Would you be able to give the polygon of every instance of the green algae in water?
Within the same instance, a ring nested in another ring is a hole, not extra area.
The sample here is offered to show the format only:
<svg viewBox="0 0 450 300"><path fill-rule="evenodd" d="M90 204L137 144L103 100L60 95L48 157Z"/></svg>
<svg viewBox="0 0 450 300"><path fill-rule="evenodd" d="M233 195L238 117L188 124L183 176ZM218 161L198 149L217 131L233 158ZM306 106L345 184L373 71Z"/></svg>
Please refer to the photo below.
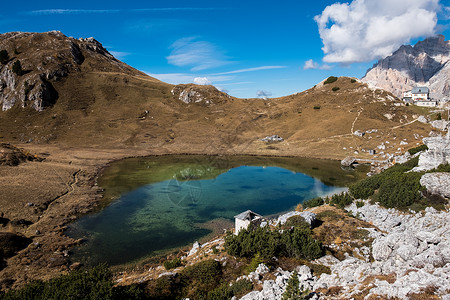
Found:
<svg viewBox="0 0 450 300"><path fill-rule="evenodd" d="M100 212L83 217L70 227L68 234L73 237L87 237L88 241L82 246L75 249L74 259L82 259L85 263L94 264L105 262L113 265L127 263L165 250L187 245L211 232L197 225L221 218L232 220L233 216L245 210L250 209L263 215L269 215L287 211L307 199L344 190L341 188L362 176L362 172L352 172L341 170L339 162L283 158L236 157L175 156L125 160L116 163L106 170L99 180L99 184L105 188L105 197L115 199ZM315 173L315 178L301 172Z"/></svg>

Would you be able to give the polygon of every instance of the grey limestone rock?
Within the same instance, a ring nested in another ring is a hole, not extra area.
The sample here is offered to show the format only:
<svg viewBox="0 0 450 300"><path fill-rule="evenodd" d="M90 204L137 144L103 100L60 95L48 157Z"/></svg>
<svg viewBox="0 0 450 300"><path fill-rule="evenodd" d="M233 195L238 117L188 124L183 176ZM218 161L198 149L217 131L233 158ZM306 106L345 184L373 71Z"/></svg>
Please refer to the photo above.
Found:
<svg viewBox="0 0 450 300"><path fill-rule="evenodd" d="M434 194L438 194L444 197L450 198L450 173L444 172L438 172L434 173L427 173L422 176L420 180L420 185L425 186L428 191Z"/></svg>
<svg viewBox="0 0 450 300"><path fill-rule="evenodd" d="M354 162L355 164L356 158L354 157L347 157L345 158L341 161L341 165L345 167L350 167Z"/></svg>

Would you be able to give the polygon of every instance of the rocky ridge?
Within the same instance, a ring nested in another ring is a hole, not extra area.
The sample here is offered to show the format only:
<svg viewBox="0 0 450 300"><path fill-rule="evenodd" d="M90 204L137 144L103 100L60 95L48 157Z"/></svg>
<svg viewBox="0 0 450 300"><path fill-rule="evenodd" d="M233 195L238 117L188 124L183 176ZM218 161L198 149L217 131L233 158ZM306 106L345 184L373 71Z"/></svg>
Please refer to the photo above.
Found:
<svg viewBox="0 0 450 300"><path fill-rule="evenodd" d="M390 56L378 61L372 68L368 70L362 81L367 83L372 86L384 89L391 92L398 97L401 97L402 92L410 89L416 86L428 86L431 91L431 97L438 99L450 97L450 41L446 41L444 36L438 35L418 42L415 46L407 45L403 45Z"/></svg>
<svg viewBox="0 0 450 300"><path fill-rule="evenodd" d="M0 66L0 104L3 111L9 110L17 104L23 108L31 107L35 110L40 111L55 104L59 96L58 92L54 86L54 82L63 80L72 73L80 72L82 68L89 69L93 66L86 58L94 57L97 62L107 62L112 69L126 73L136 73L136 71L116 59L94 38L85 38L75 39L71 37L67 37L58 30L46 33L11 32L0 35L0 50L6 50L8 57ZM13 66L17 62L21 63L22 70L14 71Z"/></svg>

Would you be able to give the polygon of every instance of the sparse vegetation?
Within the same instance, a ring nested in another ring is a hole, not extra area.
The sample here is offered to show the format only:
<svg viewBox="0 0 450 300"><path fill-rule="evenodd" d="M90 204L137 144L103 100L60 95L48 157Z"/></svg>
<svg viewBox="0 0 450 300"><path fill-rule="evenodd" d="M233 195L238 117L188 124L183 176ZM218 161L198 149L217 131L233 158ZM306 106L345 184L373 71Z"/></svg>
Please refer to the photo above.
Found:
<svg viewBox="0 0 450 300"><path fill-rule="evenodd" d="M428 150L428 149L427 145L423 144L424 145L421 145L417 147L409 149L408 152L411 154L409 155L413 155L421 151L423 151Z"/></svg>
<svg viewBox="0 0 450 300"><path fill-rule="evenodd" d="M329 76L331 77L328 77L326 81L325 80L324 85L326 84L330 84L336 81L337 81L338 77L333 76Z"/></svg>
<svg viewBox="0 0 450 300"><path fill-rule="evenodd" d="M436 118L436 120L442 120L442 116L440 112L438 112Z"/></svg>
<svg viewBox="0 0 450 300"><path fill-rule="evenodd" d="M337 91L341 89L338 87L334 87L333 86L332 91L336 92Z"/></svg>
<svg viewBox="0 0 450 300"><path fill-rule="evenodd" d="M355 79L351 79L351 83L356 83L358 81Z"/></svg>
<svg viewBox="0 0 450 300"><path fill-rule="evenodd" d="M313 107L315 110L319 110L321 107L322 106L316 105Z"/></svg>

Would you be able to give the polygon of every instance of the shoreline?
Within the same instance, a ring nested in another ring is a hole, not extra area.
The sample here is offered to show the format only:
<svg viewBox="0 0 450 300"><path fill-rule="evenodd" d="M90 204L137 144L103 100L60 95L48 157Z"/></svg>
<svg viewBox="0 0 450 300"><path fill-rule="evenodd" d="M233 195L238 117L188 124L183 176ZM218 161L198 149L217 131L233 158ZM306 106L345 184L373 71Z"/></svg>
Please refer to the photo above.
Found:
<svg viewBox="0 0 450 300"><path fill-rule="evenodd" d="M50 183L55 180L62 181L55 190L57 196L42 202L49 202L40 216L30 212L23 213L22 205L26 206L26 202L18 205L11 215L21 219L32 219L32 224L27 227L12 227L13 232L34 239L31 244L6 261L7 265L0 272L0 289L6 289L20 287L31 279L42 279L46 280L77 267L70 262L70 248L84 242L81 240L75 240L64 234L67 225L90 213L94 212L96 208L103 205L104 196L102 187L98 185L98 179L102 174L112 163L131 158L157 157L182 155L187 156L211 156L283 158L293 158L316 159L327 161L338 161L329 155L320 158L316 157L284 154L270 154L246 153L238 154L225 151L204 154L193 151L188 152L184 151L176 152L165 149L154 151L156 149L96 148L70 148L52 145L18 144L14 146L38 154L46 154L46 159L42 162L26 162L16 167L3 167L13 174L19 173L19 177L26 177L30 169L38 174ZM13 195L10 197L27 199L29 195L25 191L23 195ZM42 185L36 184L35 190L42 190ZM12 285L3 282L14 278ZM24 269L28 270L28 274L22 274ZM38 261L31 258L39 257ZM37 194L32 196L38 198ZM28 201L34 203L33 199Z"/></svg>

